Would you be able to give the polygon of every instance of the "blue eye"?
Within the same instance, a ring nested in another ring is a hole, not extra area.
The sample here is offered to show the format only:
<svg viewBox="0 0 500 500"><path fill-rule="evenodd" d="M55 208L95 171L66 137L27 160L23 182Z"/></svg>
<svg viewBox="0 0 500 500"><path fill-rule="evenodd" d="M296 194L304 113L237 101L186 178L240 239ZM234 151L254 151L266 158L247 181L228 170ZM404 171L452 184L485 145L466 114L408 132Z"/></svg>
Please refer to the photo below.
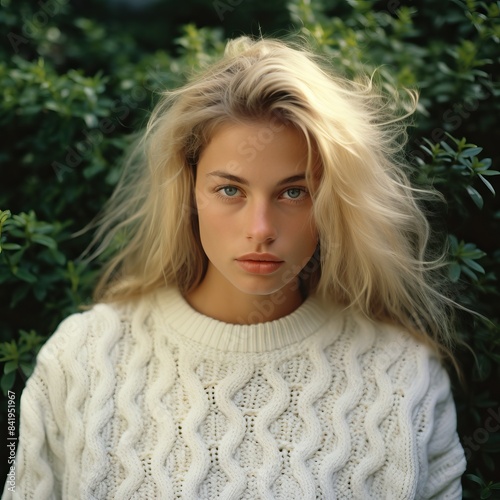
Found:
<svg viewBox="0 0 500 500"><path fill-rule="evenodd" d="M223 191L226 196L231 197L235 196L238 192L238 190L236 187L232 186L226 186L220 189Z"/></svg>
<svg viewBox="0 0 500 500"><path fill-rule="evenodd" d="M218 187L215 190L216 194L220 197L224 199L235 198L239 197L241 194L240 189L234 186L228 185L224 186Z"/></svg>
<svg viewBox="0 0 500 500"><path fill-rule="evenodd" d="M292 199L298 199L306 192L302 189L298 188L292 188L288 189L284 192L287 194L287 198Z"/></svg>

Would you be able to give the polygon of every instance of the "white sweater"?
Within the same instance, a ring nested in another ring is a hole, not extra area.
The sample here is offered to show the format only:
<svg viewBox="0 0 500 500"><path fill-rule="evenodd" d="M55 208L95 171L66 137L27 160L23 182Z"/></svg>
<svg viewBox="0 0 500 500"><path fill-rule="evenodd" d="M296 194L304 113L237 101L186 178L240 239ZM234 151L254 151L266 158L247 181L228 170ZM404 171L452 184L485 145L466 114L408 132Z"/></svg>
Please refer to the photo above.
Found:
<svg viewBox="0 0 500 500"><path fill-rule="evenodd" d="M460 478L465 468L465 457L456 432L456 415L447 374L428 349L394 327L370 322L339 308L326 307L315 297L308 298L294 313L275 321L252 325L228 325L195 312L175 289L164 289L128 306L98 305L88 312L69 316L42 349L21 400L20 442L17 456L15 493L5 487L3 499L228 499L366 499L461 498Z"/></svg>

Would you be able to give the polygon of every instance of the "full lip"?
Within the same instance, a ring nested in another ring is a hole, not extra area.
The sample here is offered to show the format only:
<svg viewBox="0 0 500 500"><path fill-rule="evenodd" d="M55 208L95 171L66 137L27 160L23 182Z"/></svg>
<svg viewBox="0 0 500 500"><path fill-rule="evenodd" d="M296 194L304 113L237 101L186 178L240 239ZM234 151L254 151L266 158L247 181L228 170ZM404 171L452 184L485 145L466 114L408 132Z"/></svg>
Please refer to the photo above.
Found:
<svg viewBox="0 0 500 500"><path fill-rule="evenodd" d="M248 253L235 259L238 261L246 261L267 262L284 262L283 260L276 256L272 254L268 253Z"/></svg>

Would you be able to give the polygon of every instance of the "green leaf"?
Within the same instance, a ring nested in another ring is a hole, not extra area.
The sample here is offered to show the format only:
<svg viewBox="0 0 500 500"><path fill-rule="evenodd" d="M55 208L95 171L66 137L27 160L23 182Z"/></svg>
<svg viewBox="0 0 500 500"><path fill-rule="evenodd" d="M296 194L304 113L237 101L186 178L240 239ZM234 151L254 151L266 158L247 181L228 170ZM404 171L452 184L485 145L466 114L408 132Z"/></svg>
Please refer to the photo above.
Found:
<svg viewBox="0 0 500 500"><path fill-rule="evenodd" d="M434 156L432 152L428 147L421 145L420 148L422 150L428 154L428 155L432 157Z"/></svg>
<svg viewBox="0 0 500 500"><path fill-rule="evenodd" d="M484 481L479 477L473 474L467 474L466 476L469 480L474 482L478 484L482 487L484 486Z"/></svg>
<svg viewBox="0 0 500 500"><path fill-rule="evenodd" d="M450 245L450 249L452 254L456 254L458 249L458 241L457 237L449 233L448 238Z"/></svg>
<svg viewBox="0 0 500 500"><path fill-rule="evenodd" d="M449 153L452 155L455 155L455 151L445 142L443 141L440 143L443 148L444 149Z"/></svg>
<svg viewBox="0 0 500 500"><path fill-rule="evenodd" d="M475 260L477 260L485 256L487 254L486 253L476 247L474 244L469 243L464 245L463 246L462 251L460 251L460 257L463 259L467 258Z"/></svg>
<svg viewBox="0 0 500 500"><path fill-rule="evenodd" d="M449 264L448 274L449 278L452 282L457 282L460 277L461 273L461 267L457 262L453 262Z"/></svg>
<svg viewBox="0 0 500 500"><path fill-rule="evenodd" d="M485 271L483 267L473 260L467 258L463 258L465 259L462 259L465 264L472 269L483 274L485 273Z"/></svg>
<svg viewBox="0 0 500 500"><path fill-rule="evenodd" d="M483 177L483 174L478 174L478 175L480 179L486 186L491 192L494 196L495 195L495 191L493 187L490 182Z"/></svg>
<svg viewBox="0 0 500 500"><path fill-rule="evenodd" d="M18 364L17 360L13 361L8 361L4 366L4 374L8 374L17 369L18 365Z"/></svg>
<svg viewBox="0 0 500 500"><path fill-rule="evenodd" d="M474 281L477 281L478 279L477 275L468 267L463 265L461 267L462 272L468 276Z"/></svg>
<svg viewBox="0 0 500 500"><path fill-rule="evenodd" d="M460 156L463 158L469 158L475 156L476 156L484 149L481 147L476 147L474 148L470 148L465 150L460 153Z"/></svg>
<svg viewBox="0 0 500 500"><path fill-rule="evenodd" d="M18 244L14 243L3 243L5 244L0 244L0 249L3 250L18 250L22 248L22 246Z"/></svg>
<svg viewBox="0 0 500 500"><path fill-rule="evenodd" d="M30 377L33 372L34 368L34 365L31 363L26 363L24 362L19 365L22 371L26 377Z"/></svg>
<svg viewBox="0 0 500 500"><path fill-rule="evenodd" d="M486 159L482 159L475 167L476 172L480 172L487 171L491 165L493 163L492 162L491 158L484 158Z"/></svg>
<svg viewBox="0 0 500 500"><path fill-rule="evenodd" d="M35 283L37 279L35 275L34 275L29 271L26 268L20 267L14 272L14 275L20 279L29 283Z"/></svg>
<svg viewBox="0 0 500 500"><path fill-rule="evenodd" d="M483 199L477 190L471 186L466 186L466 189L473 201L479 209L483 208L484 203Z"/></svg>
<svg viewBox="0 0 500 500"><path fill-rule="evenodd" d="M64 254L63 253L56 250L54 250L51 254L55 262L60 266L64 265L66 261L66 258Z"/></svg>
<svg viewBox="0 0 500 500"><path fill-rule="evenodd" d="M10 210L0 210L0 228L9 217L11 217L11 213Z"/></svg>
<svg viewBox="0 0 500 500"><path fill-rule="evenodd" d="M36 234L47 234L53 231L53 226L54 225L43 222L38 222L36 228Z"/></svg>
<svg viewBox="0 0 500 500"><path fill-rule="evenodd" d="M15 380L16 375L16 371L12 371L11 373L5 374L1 377L0 384L0 386L2 390L4 395L6 395L8 391L9 390L13 387Z"/></svg>
<svg viewBox="0 0 500 500"><path fill-rule="evenodd" d="M45 246L54 250L57 246L56 241L51 238L42 234L34 234L31 239L34 242Z"/></svg>

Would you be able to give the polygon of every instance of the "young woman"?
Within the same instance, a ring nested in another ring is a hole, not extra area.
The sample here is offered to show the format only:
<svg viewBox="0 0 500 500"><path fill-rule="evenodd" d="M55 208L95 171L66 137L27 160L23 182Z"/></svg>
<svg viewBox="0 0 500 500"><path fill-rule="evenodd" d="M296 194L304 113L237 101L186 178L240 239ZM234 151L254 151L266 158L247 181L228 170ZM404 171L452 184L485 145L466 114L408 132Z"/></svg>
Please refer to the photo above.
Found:
<svg viewBox="0 0 500 500"><path fill-rule="evenodd" d="M43 347L23 395L15 491L5 487L4 498L189 499L366 499L461 498L460 478L466 466L456 430L456 413L442 359L452 341L447 303L428 276L434 265L424 259L429 230L399 156L403 126L394 103L374 92L370 83L354 83L335 76L305 49L279 41L240 39L229 43L224 57L177 91L167 92L153 113L144 136L104 216L97 236L103 252L119 235L126 243L110 262L97 289L98 304L89 311L69 317Z"/></svg>

